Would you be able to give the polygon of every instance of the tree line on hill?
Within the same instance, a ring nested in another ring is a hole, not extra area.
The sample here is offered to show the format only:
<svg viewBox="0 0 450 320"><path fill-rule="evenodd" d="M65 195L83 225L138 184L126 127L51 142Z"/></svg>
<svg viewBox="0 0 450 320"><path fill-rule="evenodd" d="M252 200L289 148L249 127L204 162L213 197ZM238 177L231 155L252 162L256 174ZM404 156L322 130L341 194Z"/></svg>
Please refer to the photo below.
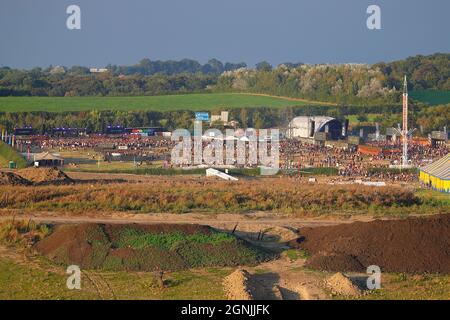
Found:
<svg viewBox="0 0 450 320"><path fill-rule="evenodd" d="M114 76L123 75L136 75L149 76L157 74L168 75L168 76L186 73L191 74L201 73L207 75L220 75L221 73L247 67L246 63L232 63L228 62L224 63L216 59L211 59L204 65L195 60L185 59L178 61L171 60L165 61L157 60L159 61L152 61L147 58L141 60L138 64L130 66L123 66L109 65L106 67Z"/></svg>
<svg viewBox="0 0 450 320"><path fill-rule="evenodd" d="M284 63L274 68L271 64L265 61L257 64L255 68L248 68L245 63L223 63L213 58L203 65L194 60L185 59L180 61L153 61L145 58L136 65L128 66L108 65L106 73L91 73L88 68L77 66L70 68L59 67L37 68L30 70L20 70L4 67L0 68L0 96L99 96L156 95L201 92L249 92L260 93L358 105L372 104L398 104L404 74L408 76L410 89L431 89L450 90L450 54L436 54L428 56L417 56L394 62L369 65L360 64L310 65L299 63Z"/></svg>
<svg viewBox="0 0 450 320"><path fill-rule="evenodd" d="M86 128L88 132L103 132L108 125L119 125L127 127L164 127L167 131L182 128L193 129L193 120L195 116L194 111L169 111L165 112L151 111L93 111L67 112L56 113L46 112L22 112L10 113L0 112L0 129L5 129L10 132L16 127L32 126L39 134L51 133L52 129L60 127ZM361 121L368 114L376 114L380 115L374 120L380 124L382 129L389 127L396 127L401 121L401 106L397 105L373 106L322 106L313 105L285 108L264 108L260 107L248 108L236 108L230 110L230 119L238 122L240 128L286 128L289 121L296 116L326 115L342 120L351 115L361 116ZM412 126L419 129L418 134L426 135L435 130L442 130L444 126L450 127L450 104L431 107L419 104L413 108L411 116ZM224 126L214 122L213 127L223 130ZM210 127L210 123L204 123L204 131ZM222 110L218 110L212 113L217 114Z"/></svg>
<svg viewBox="0 0 450 320"><path fill-rule="evenodd" d="M128 96L161 95L179 93L186 93L203 92L208 88L216 83L217 77L212 75L198 74L155 75L149 76L134 75L117 77L109 74L94 74L84 75L68 73L69 74L51 74L39 69L34 69L30 72L22 71L8 71L0 70L0 96L39 96L60 97L83 96Z"/></svg>
<svg viewBox="0 0 450 320"><path fill-rule="evenodd" d="M404 60L395 61L390 63L379 63L374 65L374 68L379 68L382 73L386 76L386 82L387 86L392 87L401 88L404 75L407 75L410 89L417 90L450 90L450 54L437 53L432 55L425 56L421 55L410 57Z"/></svg>

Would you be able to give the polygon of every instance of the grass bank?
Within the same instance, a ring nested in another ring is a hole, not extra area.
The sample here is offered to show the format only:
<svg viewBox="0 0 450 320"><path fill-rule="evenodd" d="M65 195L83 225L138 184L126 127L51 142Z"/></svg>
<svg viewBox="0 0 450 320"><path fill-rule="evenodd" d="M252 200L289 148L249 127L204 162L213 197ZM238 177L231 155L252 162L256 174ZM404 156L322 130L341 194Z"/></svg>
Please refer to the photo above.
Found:
<svg viewBox="0 0 450 320"><path fill-rule="evenodd" d="M161 178L154 182L135 184L130 183L82 185L41 186L3 186L0 195L0 207L7 209L19 209L27 211L46 211L84 213L88 211L148 213L186 213L190 212L207 213L245 213L259 211L274 212L299 215L345 214L368 214L379 215L402 214L425 214L450 212L448 201L397 187L372 187L356 185L327 185L302 183L296 180L276 178L243 180L235 182L220 181L194 177L190 179L178 180Z"/></svg>
<svg viewBox="0 0 450 320"><path fill-rule="evenodd" d="M431 105L439 105L446 104L450 103L450 90L415 90L410 93L411 98Z"/></svg>
<svg viewBox="0 0 450 320"><path fill-rule="evenodd" d="M19 154L11 147L3 142L0 141L0 167L8 167L10 160L16 163L18 169L27 167L27 163L24 157L23 157Z"/></svg>
<svg viewBox="0 0 450 320"><path fill-rule="evenodd" d="M0 300L42 300L103 300L115 299L156 300L225 300L225 293L222 287L223 278L231 272L228 268L209 268L202 270L193 270L168 273L164 275L165 288L161 289L158 285L154 273L144 272L84 272L81 279L82 283L81 290L69 290L66 285L67 277L64 268L50 265L41 259L31 264L25 264L6 258L0 258ZM103 290L99 289L99 279L101 282Z"/></svg>

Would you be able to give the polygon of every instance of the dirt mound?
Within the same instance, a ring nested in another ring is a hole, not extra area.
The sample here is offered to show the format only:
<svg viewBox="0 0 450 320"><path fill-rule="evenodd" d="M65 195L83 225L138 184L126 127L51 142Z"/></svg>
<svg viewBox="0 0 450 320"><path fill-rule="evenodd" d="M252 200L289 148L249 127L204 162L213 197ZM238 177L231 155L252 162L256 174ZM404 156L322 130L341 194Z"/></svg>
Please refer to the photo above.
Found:
<svg viewBox="0 0 450 320"><path fill-rule="evenodd" d="M82 225L63 225L57 226L51 235L37 243L34 247L37 251L58 263L67 265L74 264L78 265L82 268L95 267L99 266L98 260L104 259L109 248L105 234L102 231L97 225L91 224L84 224Z"/></svg>
<svg viewBox="0 0 450 320"><path fill-rule="evenodd" d="M326 252L321 252L314 255L307 261L307 266L312 268L330 271L343 270L354 271L363 270L364 266L360 263L356 257L346 254L330 254Z"/></svg>
<svg viewBox="0 0 450 320"><path fill-rule="evenodd" d="M223 283L226 291L227 298L230 300L254 300L250 287L250 275L248 271L241 269L239 269L234 272L225 278Z"/></svg>
<svg viewBox="0 0 450 320"><path fill-rule="evenodd" d="M50 235L37 243L34 247L36 251L59 264L65 265L74 264L86 269L153 271L157 270L172 271L200 267L255 265L261 261L270 257L267 253L253 247L248 243L229 234L217 231L207 226L174 224L175 225L163 224L157 225L80 224L76 225L62 225L55 227Z"/></svg>
<svg viewBox="0 0 450 320"><path fill-rule="evenodd" d="M312 256L305 265L318 270L349 272L365 272L367 267L371 265L378 265L383 272L399 272L415 274L420 273L450 273L450 215L441 215L425 218L412 218L400 220L379 220L371 222L358 222L333 226L300 229L301 237L291 242L291 246L305 250Z"/></svg>
<svg viewBox="0 0 450 320"><path fill-rule="evenodd" d="M334 294L338 294L348 296L357 296L362 294L362 291L352 282L350 278L341 273L336 273L325 281L325 283L330 290Z"/></svg>
<svg viewBox="0 0 450 320"><path fill-rule="evenodd" d="M24 178L20 176L10 172L0 172L0 185L31 185L31 182Z"/></svg>
<svg viewBox="0 0 450 320"><path fill-rule="evenodd" d="M74 181L69 177L62 171L56 168L36 168L29 168L23 169L18 171L18 175L36 184L48 184L61 183L59 184L70 183Z"/></svg>

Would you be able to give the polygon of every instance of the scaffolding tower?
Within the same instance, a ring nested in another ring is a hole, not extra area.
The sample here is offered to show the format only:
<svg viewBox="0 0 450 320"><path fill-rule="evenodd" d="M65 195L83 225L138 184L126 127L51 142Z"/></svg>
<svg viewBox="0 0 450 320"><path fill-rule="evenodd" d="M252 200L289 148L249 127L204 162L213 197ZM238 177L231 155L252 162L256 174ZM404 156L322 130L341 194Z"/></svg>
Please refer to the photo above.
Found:
<svg viewBox="0 0 450 320"><path fill-rule="evenodd" d="M284 153L284 168L288 173L293 169L294 157L293 129L292 124L293 115L293 111L291 107L287 107L284 112L284 140L285 144Z"/></svg>
<svg viewBox="0 0 450 320"><path fill-rule="evenodd" d="M408 90L407 79L406 74L404 78L403 93L403 104L402 113L403 111L402 120L402 128L399 127L396 131L402 138L402 147L403 151L402 158L402 167L408 167L409 163L408 154L408 146L409 138L415 130L413 129L409 130L408 125L408 115L409 111L408 100Z"/></svg>

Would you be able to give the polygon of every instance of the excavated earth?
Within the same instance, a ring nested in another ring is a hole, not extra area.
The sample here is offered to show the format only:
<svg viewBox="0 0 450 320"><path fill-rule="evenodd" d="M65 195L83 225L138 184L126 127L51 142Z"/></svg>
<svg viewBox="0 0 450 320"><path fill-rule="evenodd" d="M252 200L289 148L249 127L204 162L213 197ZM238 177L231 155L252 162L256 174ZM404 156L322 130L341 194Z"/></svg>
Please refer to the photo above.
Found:
<svg viewBox="0 0 450 320"><path fill-rule="evenodd" d="M27 185L31 185L32 183L26 179L20 176L10 172L0 172L0 185L13 186Z"/></svg>
<svg viewBox="0 0 450 320"><path fill-rule="evenodd" d="M56 168L37 168L31 167L33 168L28 168L20 170L16 173L23 178L32 182L35 184L56 184L54 183L64 184L73 182L73 180L69 177L62 171Z"/></svg>
<svg viewBox="0 0 450 320"><path fill-rule="evenodd" d="M290 242L293 247L305 250L310 256L305 266L318 270L342 272L366 272L367 268L372 265L380 266L382 272L397 272L415 274L429 273L450 274L450 215L440 215L431 217L410 218L399 220L378 220L370 222L358 222L333 226L300 229L300 237Z"/></svg>

